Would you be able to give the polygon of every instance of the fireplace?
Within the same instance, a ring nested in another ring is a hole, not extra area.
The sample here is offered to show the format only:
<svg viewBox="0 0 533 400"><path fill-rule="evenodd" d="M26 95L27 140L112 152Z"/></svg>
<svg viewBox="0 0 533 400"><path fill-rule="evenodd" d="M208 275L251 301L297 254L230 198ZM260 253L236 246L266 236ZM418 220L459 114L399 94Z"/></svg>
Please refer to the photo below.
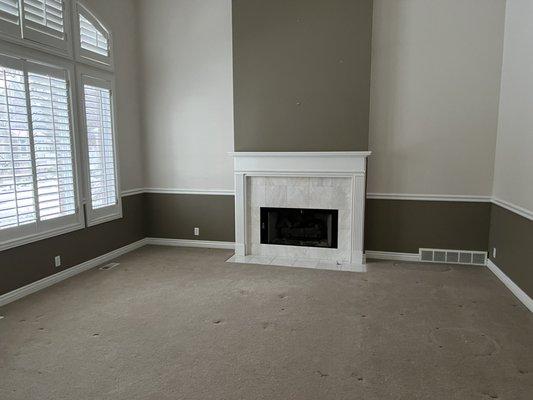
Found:
<svg viewBox="0 0 533 400"><path fill-rule="evenodd" d="M336 249L338 244L338 210L330 209L283 208L260 207L260 222L261 232L260 236L261 244L314 247Z"/></svg>
<svg viewBox="0 0 533 400"><path fill-rule="evenodd" d="M234 152L235 192L235 258L236 262L248 262L278 265L325 267L350 271L358 270L363 263L363 246L366 162L369 152Z"/></svg>

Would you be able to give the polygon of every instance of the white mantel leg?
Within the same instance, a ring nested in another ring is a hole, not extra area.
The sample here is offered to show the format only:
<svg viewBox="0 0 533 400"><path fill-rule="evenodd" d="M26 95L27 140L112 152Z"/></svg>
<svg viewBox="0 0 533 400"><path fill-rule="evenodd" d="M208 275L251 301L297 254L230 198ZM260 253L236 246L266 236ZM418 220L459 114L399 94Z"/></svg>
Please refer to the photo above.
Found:
<svg viewBox="0 0 533 400"><path fill-rule="evenodd" d="M352 235L352 243L351 262L352 264L361 265L364 263L363 252L364 254L364 229L365 207L365 174L355 175L353 181L353 192Z"/></svg>
<svg viewBox="0 0 533 400"><path fill-rule="evenodd" d="M235 255L242 256L246 255L246 175L243 173L235 173Z"/></svg>

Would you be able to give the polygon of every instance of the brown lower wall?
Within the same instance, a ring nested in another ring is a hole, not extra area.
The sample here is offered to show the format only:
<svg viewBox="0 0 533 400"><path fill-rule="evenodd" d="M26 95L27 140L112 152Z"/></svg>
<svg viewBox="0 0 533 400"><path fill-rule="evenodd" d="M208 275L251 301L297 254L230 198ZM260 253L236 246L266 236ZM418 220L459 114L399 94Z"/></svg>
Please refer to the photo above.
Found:
<svg viewBox="0 0 533 400"><path fill-rule="evenodd" d="M143 208L143 194L123 198L123 218L95 226L79 230L66 234L39 241L0 252L0 295L11 291L74 266L146 237L144 233ZM62 265L59 269L54 267L54 258L57 254L61 256Z"/></svg>
<svg viewBox="0 0 533 400"><path fill-rule="evenodd" d="M164 194L140 194L123 198L123 218L103 224L0 252L0 295L56 273L146 237L234 242L234 196ZM365 249L377 251L416 253L420 247L479 250L484 251L497 247L497 258L493 260L512 280L531 296L533 295L533 222L500 207L484 203L395 200L370 200L366 202ZM62 268L54 268L55 255L62 255ZM194 227L200 227L200 236L193 236Z"/></svg>
<svg viewBox="0 0 533 400"><path fill-rule="evenodd" d="M501 207L493 204L491 208L491 219L489 240L490 258L509 278L531 297L533 297L533 221L519 215ZM493 247L497 249L495 259L492 255Z"/></svg>
<svg viewBox="0 0 533 400"><path fill-rule="evenodd" d="M146 233L148 237L198 240L234 242L235 238L234 231L234 196L220 195L174 194L152 194L145 194L147 227L146 225ZM200 236L194 236L194 227L200 227Z"/></svg>
<svg viewBox="0 0 533 400"><path fill-rule="evenodd" d="M392 200L370 199L366 201L365 242L365 250L407 253L418 253L420 247L433 248L487 251L490 216L490 203L476 202L417 201L411 200Z"/></svg>
<svg viewBox="0 0 533 400"><path fill-rule="evenodd" d="M490 203L417 201L399 200L368 200L366 206L366 239L365 248L369 250L410 253L417 253L420 247L430 247L487 251L490 214ZM155 194L146 194L147 237L225 241L234 242L234 196ZM193 236L194 227L200 227L200 237Z"/></svg>

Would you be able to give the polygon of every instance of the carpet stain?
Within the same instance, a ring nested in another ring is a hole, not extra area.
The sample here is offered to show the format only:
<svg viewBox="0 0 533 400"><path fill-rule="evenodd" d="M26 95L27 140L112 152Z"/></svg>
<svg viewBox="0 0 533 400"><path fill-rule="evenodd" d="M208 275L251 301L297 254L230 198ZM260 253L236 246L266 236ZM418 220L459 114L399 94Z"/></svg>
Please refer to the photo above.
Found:
<svg viewBox="0 0 533 400"><path fill-rule="evenodd" d="M223 321L221 320L217 320L213 321L214 322L212 323L217 325L221 323Z"/></svg>
<svg viewBox="0 0 533 400"><path fill-rule="evenodd" d="M364 379L363 377L359 376L360 375L354 372L351 373L353 374L349 375L353 378L355 378L359 381L363 381Z"/></svg>
<svg viewBox="0 0 533 400"><path fill-rule="evenodd" d="M316 373L321 377L327 377L330 375L325 373L324 373L319 370L315 371L315 373Z"/></svg>
<svg viewBox="0 0 533 400"><path fill-rule="evenodd" d="M430 340L441 348L446 347L459 354L473 356L491 356L499 352L500 347L496 341L491 337L477 330L470 330L462 328L445 328L436 330L430 333Z"/></svg>

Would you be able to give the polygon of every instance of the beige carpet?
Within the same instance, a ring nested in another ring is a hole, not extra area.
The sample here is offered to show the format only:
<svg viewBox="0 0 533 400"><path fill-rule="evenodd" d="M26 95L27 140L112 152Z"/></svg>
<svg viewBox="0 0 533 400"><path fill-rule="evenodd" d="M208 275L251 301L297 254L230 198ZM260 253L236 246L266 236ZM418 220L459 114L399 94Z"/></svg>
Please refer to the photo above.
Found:
<svg viewBox="0 0 533 400"><path fill-rule="evenodd" d="M284 399L403 399L460 400L483 399L533 399L533 317L486 268L384 262L370 263L367 274L225 263L231 252L219 250L146 247L120 258L121 265L109 271L92 270L0 309L0 371L0 398L29 400L133 399Z"/></svg>

